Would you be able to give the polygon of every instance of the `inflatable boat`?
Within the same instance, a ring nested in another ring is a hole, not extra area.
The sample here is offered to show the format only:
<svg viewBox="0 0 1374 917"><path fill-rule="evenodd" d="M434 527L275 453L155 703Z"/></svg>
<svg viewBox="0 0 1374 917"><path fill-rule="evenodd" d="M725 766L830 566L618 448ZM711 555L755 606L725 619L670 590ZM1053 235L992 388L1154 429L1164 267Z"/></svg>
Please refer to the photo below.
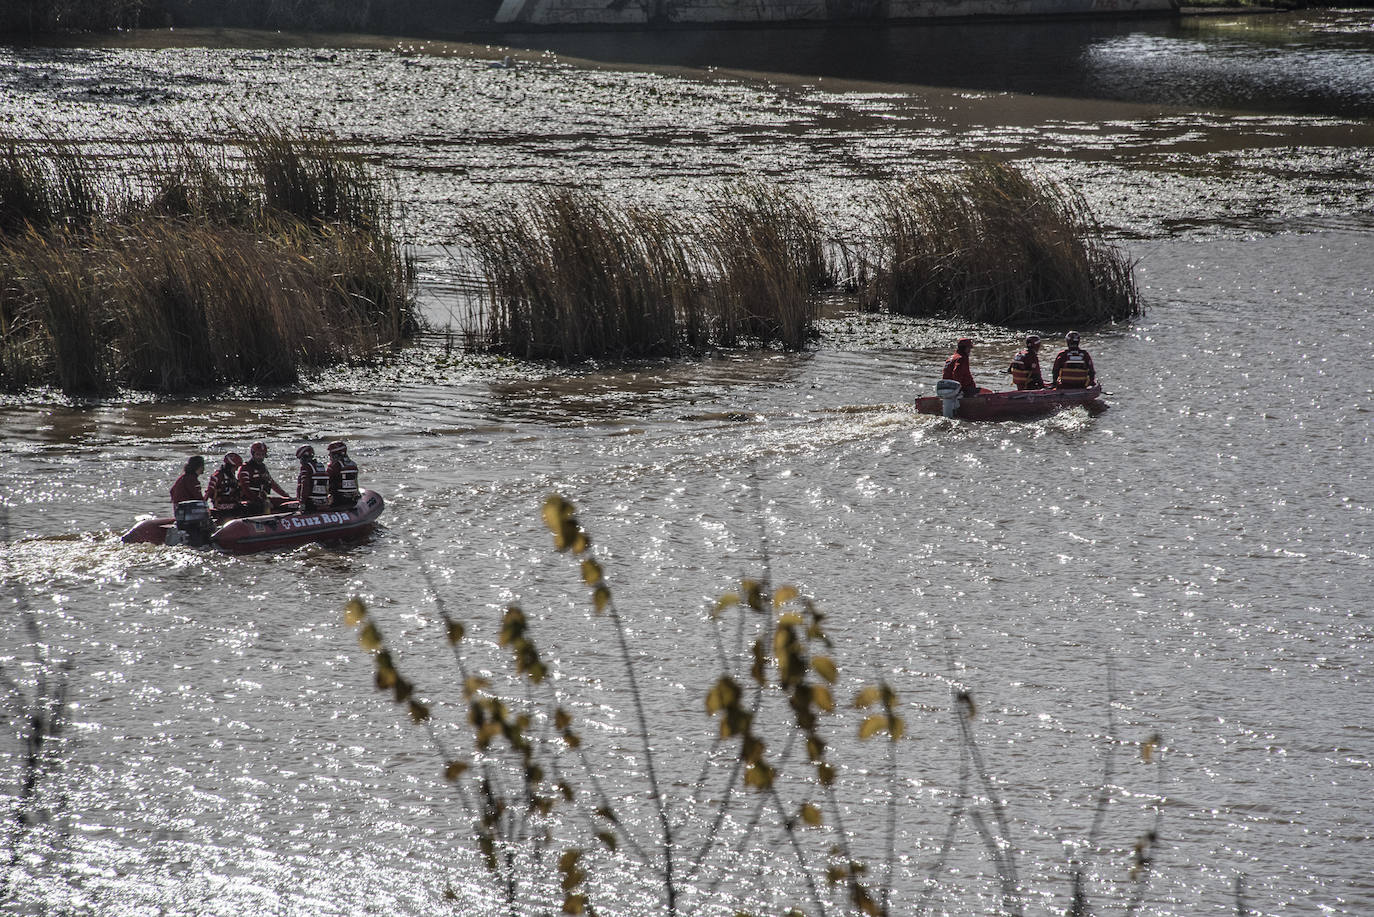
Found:
<svg viewBox="0 0 1374 917"><path fill-rule="evenodd" d="M240 554L294 547L310 543L333 543L358 541L370 534L384 508L383 498L374 491L364 490L353 508L329 508L307 512L287 511L237 518L216 518L206 510L203 501L191 501L177 506L175 517L142 520L121 537L123 542L165 545L214 546L231 553Z"/></svg>
<svg viewBox="0 0 1374 917"><path fill-rule="evenodd" d="M1083 389L1066 389L1052 388L998 392L981 391L975 395L962 395L959 383L942 379L936 386L937 395L915 399L915 406L920 413L940 415L969 420L1004 420L1048 414L1071 407L1095 402L1103 393L1098 383Z"/></svg>

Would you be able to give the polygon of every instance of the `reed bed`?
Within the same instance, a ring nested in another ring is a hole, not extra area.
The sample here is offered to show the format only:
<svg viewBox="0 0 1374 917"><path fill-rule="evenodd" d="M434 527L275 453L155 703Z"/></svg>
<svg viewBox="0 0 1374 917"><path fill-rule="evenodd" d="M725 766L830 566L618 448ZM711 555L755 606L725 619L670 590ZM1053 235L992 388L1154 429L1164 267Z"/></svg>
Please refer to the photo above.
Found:
<svg viewBox="0 0 1374 917"><path fill-rule="evenodd" d="M1140 312L1131 259L1104 241L1102 230L1081 195L992 160L977 160L957 178L923 179L887 189L878 196L876 229L868 246L828 241L821 218L807 201L781 188L754 180L713 194L704 214L672 216L635 207L622 207L583 191L534 192L511 206L468 217L459 224L487 290L487 300L472 337L486 348L522 357L572 361L678 355L714 346L771 345L800 349L813 337L822 291L856 292L862 305L914 316L937 316L1016 326L1086 325L1131 318Z"/></svg>
<svg viewBox="0 0 1374 917"><path fill-rule="evenodd" d="M958 317L973 321L1015 326L1081 325L1128 319L1140 312L1131 259L1104 241L1101 228L1082 196L1062 186L1032 178L1011 165L984 159L975 161L962 175L948 179L922 178L884 192L878 206L880 249L866 293L867 301L904 315Z"/></svg>
<svg viewBox="0 0 1374 917"><path fill-rule="evenodd" d="M837 271L829 259L819 215L809 203L777 187L755 181L718 195L704 227L705 257L712 278L719 343L729 346L744 338L778 342L790 349L801 348L812 335L819 301L814 294L835 284Z"/></svg>
<svg viewBox="0 0 1374 917"><path fill-rule="evenodd" d="M480 336L486 347L527 358L575 361L599 357L634 358L680 354L685 340L702 339L701 314L695 291L699 281L681 228L670 217L636 208L617 210L606 201L581 191L553 190L533 193L519 205L470 217L460 224L487 284L489 308L484 311Z"/></svg>
<svg viewBox="0 0 1374 917"><path fill-rule="evenodd" d="M104 211L105 203L100 190L100 176L92 160L83 157L67 143L24 143L15 139L0 137L0 237L11 235L31 226L42 229L51 227L78 228L88 226Z"/></svg>
<svg viewBox="0 0 1374 917"><path fill-rule="evenodd" d="M745 341L801 347L809 335L816 312L815 290L833 277L814 210L781 189L748 183L737 190L719 192L708 215L676 216L637 207L619 208L588 192L563 190L537 192L509 207L471 216L459 225L487 287L487 302L477 335L484 347L524 357L572 362L595 358L621 359L679 355L712 346L734 346Z"/></svg>
<svg viewBox="0 0 1374 917"><path fill-rule="evenodd" d="M99 394L119 385L168 393L229 383L276 384L298 382L300 367L371 359L416 331L413 262L391 231L390 203L362 164L341 154L327 138L296 138L257 124L231 138L242 165L234 166L223 150L212 153L174 139L150 149L143 181L108 175L74 151L62 162L33 147L1 159L0 163L0 385L11 388L52 382L70 394Z"/></svg>

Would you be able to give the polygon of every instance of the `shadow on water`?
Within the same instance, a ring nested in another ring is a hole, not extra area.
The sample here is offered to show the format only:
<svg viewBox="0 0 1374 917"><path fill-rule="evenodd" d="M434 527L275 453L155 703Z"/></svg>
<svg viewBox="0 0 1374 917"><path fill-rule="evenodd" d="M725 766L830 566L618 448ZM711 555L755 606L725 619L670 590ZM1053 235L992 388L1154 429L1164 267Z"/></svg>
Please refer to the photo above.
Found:
<svg viewBox="0 0 1374 917"><path fill-rule="evenodd" d="M1204 108L1209 107L1364 118L1374 116L1374 12L1346 10L1224 16L1197 16L1123 20L1059 20L801 29L698 30L661 33L508 34L510 44L596 60L635 64L725 68L829 78L1126 101Z"/></svg>

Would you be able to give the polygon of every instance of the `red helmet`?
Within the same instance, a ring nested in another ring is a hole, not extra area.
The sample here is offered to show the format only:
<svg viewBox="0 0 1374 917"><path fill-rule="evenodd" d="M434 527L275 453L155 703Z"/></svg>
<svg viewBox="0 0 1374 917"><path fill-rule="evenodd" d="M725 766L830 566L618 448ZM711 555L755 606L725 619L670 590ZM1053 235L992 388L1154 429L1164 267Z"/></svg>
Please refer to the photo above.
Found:
<svg viewBox="0 0 1374 917"><path fill-rule="evenodd" d="M956 350L963 351L971 349L974 343L973 339L968 337L960 337L956 343Z"/></svg>
<svg viewBox="0 0 1374 917"><path fill-rule="evenodd" d="M267 454L267 448L265 444L261 442L253 442L250 448L250 454L254 457L265 457Z"/></svg>
<svg viewBox="0 0 1374 917"><path fill-rule="evenodd" d="M296 458L304 460L309 459L313 459L315 455L313 448L309 445L301 445L296 451Z"/></svg>
<svg viewBox="0 0 1374 917"><path fill-rule="evenodd" d="M225 454L224 459L224 464L235 467L241 466L243 462L241 455L235 452L230 452Z"/></svg>
<svg viewBox="0 0 1374 917"><path fill-rule="evenodd" d="M328 444L327 450L330 454L346 452L346 444L342 441L335 441Z"/></svg>

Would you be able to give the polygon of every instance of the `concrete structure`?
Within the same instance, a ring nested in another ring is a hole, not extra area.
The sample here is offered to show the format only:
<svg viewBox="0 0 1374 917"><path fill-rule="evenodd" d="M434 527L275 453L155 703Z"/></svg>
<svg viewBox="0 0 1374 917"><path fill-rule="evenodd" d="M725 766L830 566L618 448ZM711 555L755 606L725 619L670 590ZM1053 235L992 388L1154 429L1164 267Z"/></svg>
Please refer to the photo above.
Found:
<svg viewBox="0 0 1374 917"><path fill-rule="evenodd" d="M1104 16L1167 12L1177 8L1177 0L502 0L495 18L498 25L525 25L549 27L590 26L729 25L870 20L895 21L961 17L1052 16Z"/></svg>

